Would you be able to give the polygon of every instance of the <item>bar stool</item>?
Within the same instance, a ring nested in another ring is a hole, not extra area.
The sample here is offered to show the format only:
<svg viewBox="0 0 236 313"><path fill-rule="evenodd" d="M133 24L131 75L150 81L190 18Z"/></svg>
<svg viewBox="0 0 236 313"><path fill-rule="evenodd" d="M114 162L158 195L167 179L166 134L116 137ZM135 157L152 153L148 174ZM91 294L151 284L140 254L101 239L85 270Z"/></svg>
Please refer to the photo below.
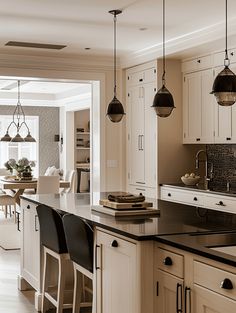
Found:
<svg viewBox="0 0 236 313"><path fill-rule="evenodd" d="M92 290L88 288L84 285L83 275L87 277L93 281L93 240L93 230L89 224L85 221L79 217L71 214L67 214L63 216L63 223L65 234L68 250L70 257L73 262L74 270L74 284L73 307L73 313L79 313L80 307L88 305L81 302L82 295L82 291L87 291L92 293ZM93 300L92 310L94 311L95 307L94 302L94 295Z"/></svg>
<svg viewBox="0 0 236 313"><path fill-rule="evenodd" d="M64 296L67 291L65 287L66 283L66 274L68 267L71 267L71 272L73 273L72 263L69 256L67 248L64 230L62 220L63 213L55 210L47 206L43 205L39 205L36 209L38 215L40 227L40 234L41 242L43 246L44 254L44 258L42 298L42 308L41 312L44 313L46 312L46 299L53 304L56 308L56 313L62 313L64 309L72 307L72 299L70 304L64 304ZM56 294L54 297L52 292L56 290L51 287L49 267L49 257L53 257L58 263L58 280ZM71 293L72 293L72 288L70 289Z"/></svg>

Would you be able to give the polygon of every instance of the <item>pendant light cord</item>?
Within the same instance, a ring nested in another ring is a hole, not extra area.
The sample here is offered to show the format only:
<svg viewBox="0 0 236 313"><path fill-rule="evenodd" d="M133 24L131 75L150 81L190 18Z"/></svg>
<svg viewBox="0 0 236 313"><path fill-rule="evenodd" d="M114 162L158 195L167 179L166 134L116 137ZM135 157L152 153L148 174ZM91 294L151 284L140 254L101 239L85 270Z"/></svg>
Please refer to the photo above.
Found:
<svg viewBox="0 0 236 313"><path fill-rule="evenodd" d="M116 77L116 24L117 18L115 13L114 15L114 97L116 97L117 92L116 88L117 88L116 84L117 86Z"/></svg>
<svg viewBox="0 0 236 313"><path fill-rule="evenodd" d="M162 83L164 87L165 85L165 0L163 0L163 68Z"/></svg>
<svg viewBox="0 0 236 313"><path fill-rule="evenodd" d="M227 11L228 6L227 4L228 0L226 0L225 3L225 19L226 23L225 30L225 66L227 66L228 68L229 64L228 51L228 40L227 36L228 30L228 9Z"/></svg>

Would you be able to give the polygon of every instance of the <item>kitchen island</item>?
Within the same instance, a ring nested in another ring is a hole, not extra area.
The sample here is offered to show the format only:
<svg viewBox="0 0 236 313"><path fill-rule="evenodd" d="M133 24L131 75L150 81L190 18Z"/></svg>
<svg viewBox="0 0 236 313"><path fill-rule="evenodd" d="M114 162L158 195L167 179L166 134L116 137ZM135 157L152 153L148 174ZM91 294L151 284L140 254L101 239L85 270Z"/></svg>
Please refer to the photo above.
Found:
<svg viewBox="0 0 236 313"><path fill-rule="evenodd" d="M44 204L56 209L79 216L87 221L95 228L95 260L96 268L95 272L96 282L94 293L96 297L96 312L107 313L125 312L130 313L153 313L158 305L161 309L157 312L170 313L163 308L162 298L157 292L163 277L163 266L175 270L177 265L177 275L184 276L183 259L185 254L184 245L180 248L184 250L173 247L173 241L171 235L195 233L211 231L217 232L236 229L235 216L231 214L207 210L185 205L158 200L154 202L154 206L160 210L160 216L149 218L115 218L111 216L92 211L89 195L73 194L64 194L62 195L38 195L22 196L22 243L21 276L19 280L19 289L24 289L29 283L36 291L36 308L40 310L42 260L36 208L37 204ZM172 265L163 265L162 259L166 259L169 253L174 259L177 255L177 261ZM98 200L107 196L107 194L94 194L92 198ZM116 248L110 244L115 240L119 243ZM232 256L224 254L226 259L234 260ZM162 237L166 240L164 244L160 242ZM174 287L174 297L176 297L176 288ZM167 244L170 237L170 245ZM180 273L178 267L182 268ZM224 265L223 259L220 260Z"/></svg>

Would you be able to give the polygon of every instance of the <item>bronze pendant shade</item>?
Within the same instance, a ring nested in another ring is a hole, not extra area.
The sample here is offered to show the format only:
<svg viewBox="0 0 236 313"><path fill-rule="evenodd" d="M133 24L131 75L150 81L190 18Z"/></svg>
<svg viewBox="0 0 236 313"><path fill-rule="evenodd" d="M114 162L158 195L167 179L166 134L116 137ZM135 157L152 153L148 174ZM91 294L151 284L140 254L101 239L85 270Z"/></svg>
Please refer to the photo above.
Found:
<svg viewBox="0 0 236 313"><path fill-rule="evenodd" d="M163 68L162 83L162 87L159 89L154 98L152 107L155 109L156 113L159 117L166 117L170 116L171 112L175 108L174 103L173 96L165 86L165 35L165 0L163 0Z"/></svg>
<svg viewBox="0 0 236 313"><path fill-rule="evenodd" d="M226 14L226 34L225 38L226 42L225 53L224 68L217 76L214 81L212 91L211 93L214 94L219 105L224 106L230 106L234 104L236 100L236 77L234 73L229 69L230 61L228 57L227 38L227 0L226 0L225 4L226 4L225 10Z"/></svg>
<svg viewBox="0 0 236 313"><path fill-rule="evenodd" d="M125 114L124 109L122 104L117 98L117 91L116 72L116 22L117 18L116 17L117 15L122 13L122 11L120 10L112 10L108 12L114 16L114 95L112 101L109 103L107 111L107 115L111 122L117 123L120 122Z"/></svg>

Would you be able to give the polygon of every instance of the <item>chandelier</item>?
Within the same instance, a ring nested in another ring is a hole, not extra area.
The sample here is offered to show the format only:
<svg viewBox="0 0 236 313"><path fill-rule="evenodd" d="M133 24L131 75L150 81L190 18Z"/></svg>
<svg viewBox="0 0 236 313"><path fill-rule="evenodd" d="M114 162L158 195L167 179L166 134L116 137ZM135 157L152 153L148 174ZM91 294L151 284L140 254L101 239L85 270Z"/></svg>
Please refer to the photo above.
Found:
<svg viewBox="0 0 236 313"><path fill-rule="evenodd" d="M25 120L25 114L22 106L20 102L20 81L18 81L18 101L13 113L12 120L8 126L6 132L6 134L0 140L0 141L5 142L36 142L35 138L31 136L29 128ZM26 137L24 138L20 135L20 131L25 128L26 128L28 133ZM15 126L16 131L16 135L13 137L10 136L9 133L10 128L14 128Z"/></svg>

